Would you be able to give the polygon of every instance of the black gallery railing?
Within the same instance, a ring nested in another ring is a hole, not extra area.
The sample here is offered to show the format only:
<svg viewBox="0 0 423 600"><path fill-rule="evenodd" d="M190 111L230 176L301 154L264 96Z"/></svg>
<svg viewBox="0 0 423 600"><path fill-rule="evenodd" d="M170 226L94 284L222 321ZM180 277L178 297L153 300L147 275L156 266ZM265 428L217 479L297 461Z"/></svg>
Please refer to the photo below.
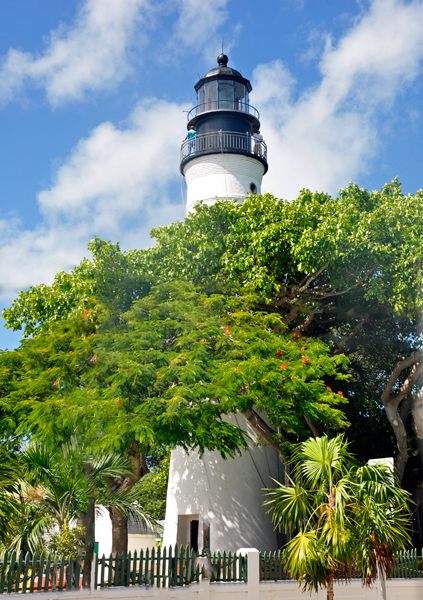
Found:
<svg viewBox="0 0 423 600"><path fill-rule="evenodd" d="M260 157L267 161L267 147L264 141L256 140L252 135L223 131L209 133L197 134L191 139L184 141L181 147L181 162L186 159L202 152L212 152L239 151Z"/></svg>
<svg viewBox="0 0 423 600"><path fill-rule="evenodd" d="M260 116L259 111L254 107L241 101L235 100L236 101L230 100L216 99L218 100L212 100L198 105L189 111L187 115L187 120L190 121L194 117L205 112L208 112L218 110L232 110L249 114L260 120Z"/></svg>

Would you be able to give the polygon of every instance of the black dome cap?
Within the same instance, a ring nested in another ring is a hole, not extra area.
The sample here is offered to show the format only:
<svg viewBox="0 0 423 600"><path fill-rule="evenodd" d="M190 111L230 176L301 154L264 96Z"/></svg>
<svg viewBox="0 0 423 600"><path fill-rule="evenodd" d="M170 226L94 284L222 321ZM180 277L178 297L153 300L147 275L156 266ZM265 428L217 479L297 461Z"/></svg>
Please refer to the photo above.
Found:
<svg viewBox="0 0 423 600"><path fill-rule="evenodd" d="M228 56L222 53L218 56L217 61L218 65L226 67L229 59L228 60Z"/></svg>
<svg viewBox="0 0 423 600"><path fill-rule="evenodd" d="M196 91L206 80L210 78L220 79L234 79L244 84L250 93L252 88L250 82L242 76L240 72L227 66L229 60L227 55L222 53L218 56L217 60L218 66L212 69L206 74L204 78L200 79L194 87Z"/></svg>

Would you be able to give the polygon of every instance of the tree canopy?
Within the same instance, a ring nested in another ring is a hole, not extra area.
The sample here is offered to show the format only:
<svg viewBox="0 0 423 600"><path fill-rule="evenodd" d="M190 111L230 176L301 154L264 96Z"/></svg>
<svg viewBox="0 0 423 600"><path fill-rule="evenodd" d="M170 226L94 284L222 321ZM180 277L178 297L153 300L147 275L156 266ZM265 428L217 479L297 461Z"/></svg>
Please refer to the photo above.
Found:
<svg viewBox="0 0 423 600"><path fill-rule="evenodd" d="M19 371L20 351L40 362L32 375L34 389L18 402L31 402L30 413L40 431L75 420L94 436L101 422L103 440L122 439L129 448L131 439L158 439L152 431L168 428L167 442L191 446L192 436L201 450L210 445L231 455L242 439L222 418L227 411L244 409L244 414L267 441L285 453L285 445L349 425L348 435L361 460L395 452L397 473L414 493L423 475L423 416L419 413L420 335L417 326L422 305L423 225L423 192L405 196L397 180L372 193L352 183L335 197L303 190L292 203L269 196L249 196L243 203L217 201L213 206L201 205L182 222L152 230L157 243L148 250L121 251L118 245L95 239L90 244L92 259L83 261L71 274L58 274L52 286L36 286L22 293L3 314L7 326L23 330L29 344L2 358L3 429L7 432L20 414L15 401L29 383ZM55 364L40 363L44 347L53 339L68 339ZM208 398L220 399L201 410L198 400L207 388ZM61 423L59 415L63 395L72 407ZM268 412L274 426L269 429L254 406ZM277 350L290 358L274 365ZM198 425L193 436L187 434L198 416ZM87 332L74 336L75 329L84 325ZM162 316L170 309L169 324ZM151 349L142 345L149 337ZM46 412L54 416L46 423ZM72 364L72 374L65 369Z"/></svg>

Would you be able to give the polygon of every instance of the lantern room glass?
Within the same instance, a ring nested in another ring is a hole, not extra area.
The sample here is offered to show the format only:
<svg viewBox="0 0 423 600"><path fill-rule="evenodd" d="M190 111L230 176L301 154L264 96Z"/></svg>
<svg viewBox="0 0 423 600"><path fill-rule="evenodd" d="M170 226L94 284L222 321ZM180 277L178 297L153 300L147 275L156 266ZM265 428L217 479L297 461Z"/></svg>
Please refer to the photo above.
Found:
<svg viewBox="0 0 423 600"><path fill-rule="evenodd" d="M238 82L230 80L214 80L203 84L198 90L197 95L197 113L212 111L217 109L236 110L248 112L249 95L246 86Z"/></svg>
<svg viewBox="0 0 423 600"><path fill-rule="evenodd" d="M219 81L219 87L218 85L219 95L219 109L225 109L234 110L234 82L225 80L223 81Z"/></svg>

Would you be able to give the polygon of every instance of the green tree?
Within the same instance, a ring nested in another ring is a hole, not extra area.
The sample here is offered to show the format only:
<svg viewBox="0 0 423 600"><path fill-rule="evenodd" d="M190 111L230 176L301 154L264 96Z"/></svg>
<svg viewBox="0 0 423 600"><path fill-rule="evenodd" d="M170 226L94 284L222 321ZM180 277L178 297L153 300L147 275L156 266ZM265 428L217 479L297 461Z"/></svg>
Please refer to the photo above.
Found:
<svg viewBox="0 0 423 600"><path fill-rule="evenodd" d="M51 535L48 545L48 551L56 555L77 558L79 550L84 546L83 542L81 538L85 533L85 529L81 526L72 527L66 522L65 522L59 532L56 532Z"/></svg>
<svg viewBox="0 0 423 600"><path fill-rule="evenodd" d="M117 246L96 240L91 245L93 259L80 278L91 278L92 292L87 307L82 296L69 307L66 286L57 280L58 289L40 287L22 294L3 315L9 327L19 328L35 326L44 332L73 311L79 314L88 309L94 313L101 294L102 302L109 306L111 326L120 326L122 314L134 299L145 297L151 284L180 280L190 281L206 293L249 294L254 298L254 310L279 316L292 333L299 333L304 337L323 340L330 345L332 354L342 353L348 356L350 379L341 382L339 388L350 401L343 408L351 424L348 434L361 458L395 452L396 469L400 478L414 492L423 479L423 421L416 377L420 372L420 339L417 327L421 304L423 252L423 193L405 196L396 180L379 191L369 192L353 184L342 190L336 198L305 190L291 203L268 196L251 196L241 206L234 202L217 202L212 206L200 206L182 222L152 230L157 244L148 250L121 252ZM324 434L325 422L303 420L312 434L318 436ZM358 443L364 430L372 442L364 447ZM53 312L49 309L52 294L60 303ZM333 389L336 382L329 377L324 381ZM111 301L114 292L119 301Z"/></svg>
<svg viewBox="0 0 423 600"><path fill-rule="evenodd" d="M289 571L307 589L318 591L319 586L327 588L327 600L333 600L333 581L348 581L354 569L359 569L364 584L370 585L379 574L387 575L394 562L394 553L405 546L409 541L408 528L410 524L410 516L407 504L408 494L395 484L392 473L386 466L355 466L343 436L330 439L326 436L300 443L290 460L295 464L290 486L279 484L277 488L268 490L269 499L265 503L270 506L274 525L288 531L293 527L297 532L285 546L283 556Z"/></svg>
<svg viewBox="0 0 423 600"><path fill-rule="evenodd" d="M157 464L151 467L150 472L143 477L136 485L137 489L137 496L140 504L147 513L157 520L163 520L165 517L167 490L170 462L170 453L168 450Z"/></svg>

